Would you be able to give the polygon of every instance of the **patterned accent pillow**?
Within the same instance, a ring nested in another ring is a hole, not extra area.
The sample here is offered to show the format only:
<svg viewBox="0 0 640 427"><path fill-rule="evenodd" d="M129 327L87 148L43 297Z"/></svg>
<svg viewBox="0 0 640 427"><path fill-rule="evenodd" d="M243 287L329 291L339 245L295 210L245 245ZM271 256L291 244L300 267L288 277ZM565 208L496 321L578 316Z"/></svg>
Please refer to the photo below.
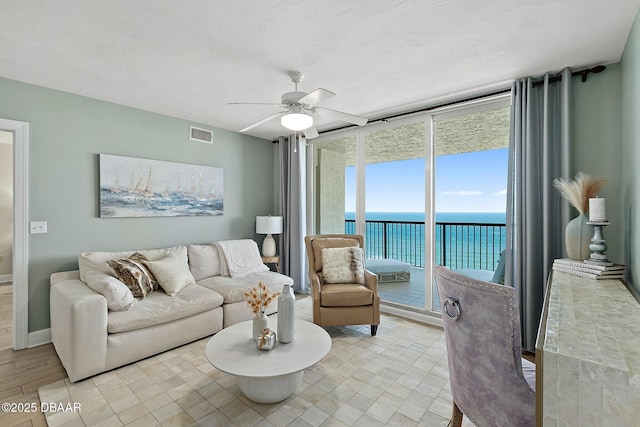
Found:
<svg viewBox="0 0 640 427"><path fill-rule="evenodd" d="M143 262L149 261L146 256L138 252L125 259L119 259L106 261L113 271L115 277L126 285L131 291L136 300L141 300L153 291L158 289L158 282L151 272Z"/></svg>
<svg viewBox="0 0 640 427"><path fill-rule="evenodd" d="M361 248L357 247L338 247L336 248L323 248L321 253L322 259L322 274L325 283L347 284L351 284L355 283L365 285L363 256L363 252Z"/></svg>

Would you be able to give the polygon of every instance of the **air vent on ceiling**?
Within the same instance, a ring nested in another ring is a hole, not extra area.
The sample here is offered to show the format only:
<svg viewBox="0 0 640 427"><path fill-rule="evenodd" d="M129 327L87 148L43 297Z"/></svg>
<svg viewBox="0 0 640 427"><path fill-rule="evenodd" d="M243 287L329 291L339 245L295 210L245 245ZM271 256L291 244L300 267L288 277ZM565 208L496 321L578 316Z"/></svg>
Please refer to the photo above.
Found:
<svg viewBox="0 0 640 427"><path fill-rule="evenodd" d="M212 131L205 129L190 126L190 138L191 140L203 142L211 144L213 143L213 135Z"/></svg>

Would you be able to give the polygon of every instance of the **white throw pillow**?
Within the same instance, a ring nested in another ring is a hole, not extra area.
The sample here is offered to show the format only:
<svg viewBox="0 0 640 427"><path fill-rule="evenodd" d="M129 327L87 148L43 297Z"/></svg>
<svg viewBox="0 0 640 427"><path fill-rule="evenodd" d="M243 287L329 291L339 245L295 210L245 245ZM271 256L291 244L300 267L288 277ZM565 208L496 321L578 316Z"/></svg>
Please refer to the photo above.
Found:
<svg viewBox="0 0 640 427"><path fill-rule="evenodd" d="M167 295L174 296L185 287L195 283L195 280L189 269L187 258L187 252L185 247L183 251L178 251L170 254L159 260L145 262L146 266L150 269L156 279Z"/></svg>
<svg viewBox="0 0 640 427"><path fill-rule="evenodd" d="M89 287L102 295L106 298L108 309L112 311L119 311L128 310L134 306L135 299L127 286L123 283L114 277L96 270L88 270L86 273L86 282Z"/></svg>
<svg viewBox="0 0 640 427"><path fill-rule="evenodd" d="M347 284L365 284L363 253L362 249L357 247L341 247L337 248L323 248L321 253L322 259L322 270L323 278L326 283Z"/></svg>

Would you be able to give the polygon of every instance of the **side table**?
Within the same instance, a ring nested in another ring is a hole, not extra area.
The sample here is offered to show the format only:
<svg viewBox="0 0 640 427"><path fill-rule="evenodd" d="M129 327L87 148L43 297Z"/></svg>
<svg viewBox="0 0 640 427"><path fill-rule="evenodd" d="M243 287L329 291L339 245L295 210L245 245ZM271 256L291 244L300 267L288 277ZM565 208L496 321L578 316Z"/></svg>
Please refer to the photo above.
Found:
<svg viewBox="0 0 640 427"><path fill-rule="evenodd" d="M263 263L266 264L274 264L277 272L279 273L280 272L279 263L280 258L278 254L274 256L262 256L261 258Z"/></svg>

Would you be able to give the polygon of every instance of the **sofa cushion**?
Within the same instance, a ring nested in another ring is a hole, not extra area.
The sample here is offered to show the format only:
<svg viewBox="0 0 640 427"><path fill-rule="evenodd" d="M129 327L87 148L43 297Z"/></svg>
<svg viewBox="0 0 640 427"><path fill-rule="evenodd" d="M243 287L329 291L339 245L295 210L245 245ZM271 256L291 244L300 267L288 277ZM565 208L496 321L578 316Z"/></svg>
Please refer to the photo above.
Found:
<svg viewBox="0 0 640 427"><path fill-rule="evenodd" d="M148 259L143 254L136 252L128 258L112 260L107 261L107 265L111 267L114 276L128 287L136 300L140 300L144 298L150 293L158 289L158 283L154 276L145 264Z"/></svg>
<svg viewBox="0 0 640 427"><path fill-rule="evenodd" d="M322 248L322 272L324 280L328 283L336 284L341 283L352 283L365 284L363 252L361 248L355 247L345 247L341 248Z"/></svg>
<svg viewBox="0 0 640 427"><path fill-rule="evenodd" d="M133 307L135 300L129 288L123 283L114 277L95 270L91 270L87 272L87 284L90 288L104 296L107 301L107 306L109 310L114 311L128 310Z"/></svg>
<svg viewBox="0 0 640 427"><path fill-rule="evenodd" d="M148 261L144 264L151 270L159 285L165 292L168 296L174 296L185 287L195 283L195 280L189 269L187 255L187 248L183 247L180 250L170 254L165 257L155 261Z"/></svg>
<svg viewBox="0 0 640 427"><path fill-rule="evenodd" d="M206 287L215 291L222 295L226 304L242 301L245 301L244 293L250 290L261 282L263 282L271 292L281 292L284 285L288 284L293 286L293 279L287 276L271 271L263 271L238 278L234 278L227 276L216 276L207 278L197 282L197 284Z"/></svg>
<svg viewBox="0 0 640 427"><path fill-rule="evenodd" d="M136 251L112 252L85 252L80 254L78 258L78 262L80 273L80 280L86 283L86 273L91 269L104 272L102 273L111 274L111 268L105 263L109 260L128 258L136 252L140 252L149 260L153 261L164 257L170 253L179 249L181 247L168 248Z"/></svg>
<svg viewBox="0 0 640 427"><path fill-rule="evenodd" d="M108 312L108 323L107 328L109 333L116 333L140 329L180 319L216 308L224 302L221 295L214 291L198 285L193 285L185 288L175 296L171 297L160 291L149 294L144 300L137 302L130 311Z"/></svg>
<svg viewBox="0 0 640 427"><path fill-rule="evenodd" d="M320 295L320 305L324 307L347 307L371 305L373 302L373 292L365 286L358 284L339 284L335 285L322 285L322 289Z"/></svg>
<svg viewBox="0 0 640 427"><path fill-rule="evenodd" d="M220 255L217 248L213 245L190 245L187 247L188 253L188 257L189 267L194 278L197 281L208 277L220 275L222 274L221 268Z"/></svg>

